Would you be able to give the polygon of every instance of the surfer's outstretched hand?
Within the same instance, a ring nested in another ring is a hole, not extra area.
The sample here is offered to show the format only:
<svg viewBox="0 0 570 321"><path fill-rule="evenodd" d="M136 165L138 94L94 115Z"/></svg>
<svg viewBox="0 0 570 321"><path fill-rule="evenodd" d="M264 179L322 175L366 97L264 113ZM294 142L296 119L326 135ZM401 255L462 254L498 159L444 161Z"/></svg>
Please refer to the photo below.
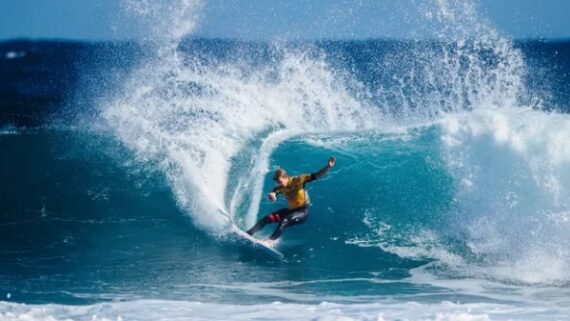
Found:
<svg viewBox="0 0 570 321"><path fill-rule="evenodd" d="M329 158L328 165L329 167L333 167L335 165L336 159L334 156L332 156Z"/></svg>
<svg viewBox="0 0 570 321"><path fill-rule="evenodd" d="M276 196L277 197L275 192L271 192L269 193L268 194L268 199L272 202L274 202L276 200Z"/></svg>

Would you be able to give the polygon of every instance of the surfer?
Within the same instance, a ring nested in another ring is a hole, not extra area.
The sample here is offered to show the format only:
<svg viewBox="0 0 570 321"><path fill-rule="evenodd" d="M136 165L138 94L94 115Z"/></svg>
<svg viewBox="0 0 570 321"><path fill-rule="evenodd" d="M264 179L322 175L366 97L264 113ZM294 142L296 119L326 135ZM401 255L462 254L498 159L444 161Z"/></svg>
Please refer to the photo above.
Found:
<svg viewBox="0 0 570 321"><path fill-rule="evenodd" d="M268 240L262 241L267 245L272 246L274 241L279 238L285 228L299 224L304 223L308 216L308 208L310 204L309 196L305 189L305 184L313 181L321 177L333 167L336 161L335 157L330 157L326 166L317 172L309 174L302 174L297 176L289 177L284 169L278 168L274 174L273 179L278 185L267 195L270 201L275 201L278 194L282 194L288 200L288 207L276 211L269 214L257 222L252 228L247 231L248 234L252 235L269 223L278 223L278 226Z"/></svg>

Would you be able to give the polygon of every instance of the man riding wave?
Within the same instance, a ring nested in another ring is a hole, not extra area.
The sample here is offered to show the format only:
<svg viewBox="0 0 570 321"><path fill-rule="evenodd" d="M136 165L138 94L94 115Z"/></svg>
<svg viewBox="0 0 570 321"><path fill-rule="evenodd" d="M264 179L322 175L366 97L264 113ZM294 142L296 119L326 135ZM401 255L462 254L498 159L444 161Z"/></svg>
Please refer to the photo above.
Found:
<svg viewBox="0 0 570 321"><path fill-rule="evenodd" d="M309 196L305 189L305 184L313 181L321 177L333 167L336 161L335 157L330 157L326 166L319 171L309 174L303 174L296 176L289 177L285 170L281 168L277 169L272 179L278 184L268 195L269 200L274 202L280 193L288 200L288 207L280 209L267 215L256 223L252 228L247 231L248 234L252 235L269 223L278 223L277 227L268 240L263 242L271 247L275 240L279 238L285 228L299 224L304 223L308 216L308 208L310 204Z"/></svg>

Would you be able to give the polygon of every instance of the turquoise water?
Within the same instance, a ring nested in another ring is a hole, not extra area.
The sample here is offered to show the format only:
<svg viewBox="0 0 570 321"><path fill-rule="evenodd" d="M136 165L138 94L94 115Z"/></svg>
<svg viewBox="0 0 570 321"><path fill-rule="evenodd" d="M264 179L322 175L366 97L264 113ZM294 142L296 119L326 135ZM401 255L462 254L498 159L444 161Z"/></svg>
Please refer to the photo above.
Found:
<svg viewBox="0 0 570 321"><path fill-rule="evenodd" d="M270 154L269 167L286 167L292 174L312 171L321 167L329 155L337 156L337 164L325 177L309 185L312 205L307 223L287 230L277 247L286 255L282 262L224 236L214 237L196 227L175 203L167 179L151 164L144 166L132 161L132 154L106 136L57 130L24 131L1 136L2 150L10 150L12 157L3 160L3 169L29 168L5 193L11 201L4 204L5 213L22 213L18 218L4 216L2 227L4 240L1 284L10 300L32 304L90 304L91 313L119 313L123 305L113 305L110 311L98 303L123 301L146 305L143 300L164 300L165 307L171 302L215 302L226 310L248 301L253 311L243 313L263 313L268 302L305 305L315 304L327 314L330 307L320 304L325 301L348 305L340 309L346 312L360 304L359 310L372 316L379 307L369 306L370 302L393 307L417 301L422 309L448 301L462 304L438 307L455 315L474 303L469 309L498 309L494 304L520 307L547 304L542 298L557 297L554 306L537 314L541 317L549 313L559 316L556 305L565 303L566 287L529 268L527 272L543 278L542 284L528 280L523 272L514 280L492 271L495 257L475 253L477 238L469 234L474 217L459 218L461 211L457 198L459 186L448 162L442 124L386 133L376 131L295 136L280 143ZM274 203L262 200L259 215L286 205L284 199ZM273 185L270 171L264 176L263 191L270 190ZM246 214L236 214L236 222L246 228ZM23 307L6 306L7 311L22 309L22 313L36 313ZM181 306L183 314L195 309L191 304ZM270 233L273 228L267 227L261 235Z"/></svg>
<svg viewBox="0 0 570 321"><path fill-rule="evenodd" d="M319 168L330 153L337 155L339 165L327 176L309 187L313 204L309 223L287 231L278 247L287 257L282 263L249 248L237 246L230 241L213 239L193 225L176 207L162 174L133 165L123 154L130 155L119 146L73 132L39 131L2 136L3 149L13 151L13 157L4 162L4 168L27 167L31 169L20 180L26 184L14 184L8 191L7 213L24 213L17 220L6 217L2 225L6 237L4 268L12 271L2 279L12 298L33 303L54 300L63 303L95 302L114 297L153 298L157 296L193 300L209 297L239 303L245 294L236 297L231 284L267 283L269 293L250 294L252 302L263 302L268 299L296 301L294 293L303 293L301 301L319 302L328 295L352 302L359 296L398 294L404 285L409 293L422 293L427 289L403 282L392 283L409 276L409 270L427 264L431 259L403 259L374 247L361 247L349 241L368 237L368 241L383 241L406 247L405 241L393 233L411 234L424 228L437 226L448 210L451 184L434 149L433 132L417 133L409 137L372 133L360 135L318 136L291 139L278 147L272 155L272 163L306 172ZM369 237L372 224L389 224L397 231ZM316 142L345 138L356 143L342 143L334 149L315 146ZM282 199L277 205L262 201L261 214L286 205ZM268 191L273 185L268 173L264 186ZM435 185L440 189L422 193L423 187ZM371 140L378 142L372 149L362 143ZM57 291L45 291L51 284L58 284ZM35 147L19 151L14 147L23 145ZM370 289L370 283L376 280L378 284ZM363 199L362 195L371 195L373 199ZM40 166L35 162L39 157L43 160ZM263 231L270 234L272 226Z"/></svg>

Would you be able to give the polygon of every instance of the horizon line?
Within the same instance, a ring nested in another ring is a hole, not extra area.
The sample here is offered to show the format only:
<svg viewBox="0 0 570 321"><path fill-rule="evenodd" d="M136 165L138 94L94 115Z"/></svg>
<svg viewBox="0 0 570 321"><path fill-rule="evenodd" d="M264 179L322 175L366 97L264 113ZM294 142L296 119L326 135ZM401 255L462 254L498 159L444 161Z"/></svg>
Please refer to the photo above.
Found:
<svg viewBox="0 0 570 321"><path fill-rule="evenodd" d="M198 36L182 37L179 41L190 40L230 41L238 42L261 43L284 42L348 42L352 41L356 42L377 41L436 41L455 40L453 39L419 38L376 37L356 38L330 38L326 37L320 38L299 38L281 39L277 38L255 39L251 39L232 37L218 37ZM104 43L139 43L152 42L152 40L138 39L97 39L45 37L33 37L21 36L23 37L0 38L0 43L17 42L49 42L72 43L89 43L93 44ZM570 42L570 35L563 37L530 37L510 38L509 40L516 42L534 41L549 42Z"/></svg>

